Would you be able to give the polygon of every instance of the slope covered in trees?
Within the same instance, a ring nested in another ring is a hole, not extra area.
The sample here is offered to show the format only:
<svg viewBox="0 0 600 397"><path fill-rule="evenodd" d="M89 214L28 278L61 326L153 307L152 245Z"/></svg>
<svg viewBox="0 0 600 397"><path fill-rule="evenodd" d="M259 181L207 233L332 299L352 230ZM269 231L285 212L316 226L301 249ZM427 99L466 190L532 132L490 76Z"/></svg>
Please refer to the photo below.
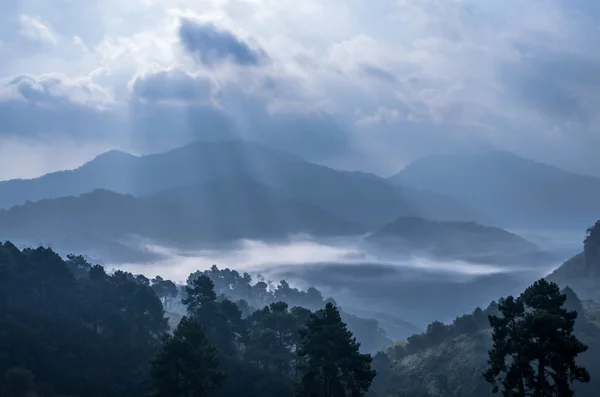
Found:
<svg viewBox="0 0 600 397"><path fill-rule="evenodd" d="M101 266L91 266L83 257L70 255L65 261L51 250L46 248L20 250L6 242L0 249L0 394L12 397L37 396L211 396L284 397L288 396L347 397L353 396L480 397L491 394L491 386L485 383L483 373L492 367L494 377L502 375L503 366L494 364L500 356L513 353L514 343L504 343L502 338L528 336L530 346L520 351L529 362L540 362L542 355L547 358L546 367L558 374L578 352L577 365L588 370L593 383L574 385L577 397L595 397L595 381L600 378L600 330L597 326L599 315L585 310L575 293L567 288L560 294L557 287L542 280L526 290L516 301L510 297L458 318L450 326L434 321L424 333L411 336L383 352L370 356L355 338L353 327L331 300L326 302L317 290L299 291L282 282L272 289L264 280L252 285L249 275L216 268L190 275L186 287L175 291L171 282L157 277L152 279L119 271L108 275ZM173 310L184 309L185 315L169 330L162 301ZM502 326L508 312L513 313L522 328L516 333L503 333ZM524 310L507 310L512 302L523 302ZM290 305L282 300L295 301L318 309ZM572 326L579 343L567 332ZM527 387L537 387L532 377ZM575 376L585 381L584 371ZM542 396L551 396L548 387ZM181 297L181 306L173 301Z"/></svg>
<svg viewBox="0 0 600 397"><path fill-rule="evenodd" d="M600 289L598 282L600 275L600 221L597 221L594 225L587 229L583 244L583 251L570 259L563 264L546 277L547 280L554 282L562 286L568 286L574 289L582 298L600 301Z"/></svg>
<svg viewBox="0 0 600 397"><path fill-rule="evenodd" d="M501 359L506 356L518 357L518 351L522 352L522 369L528 368L527 373L537 375L539 358L545 354L549 359L546 364L557 364L558 372L575 368L568 366L572 352L567 346L573 347L582 342L588 349L577 357L576 364L590 371L591 383L574 384L575 396L595 397L600 374L600 329L595 322L598 314L585 311L581 302L572 290L566 289L559 293L557 285L551 286L544 280L540 280L526 290L517 299L510 297L491 303L486 310L477 309L471 314L456 318L452 324L430 323L425 333L410 337L405 343L399 344L374 357L373 366L378 374L374 381L370 392L373 397L392 396L415 397L475 397L492 396L493 386L486 382L485 372L492 378L508 368L513 361L508 358L506 367L501 367ZM519 326L516 333L503 330L498 324L511 312L515 312ZM523 338L529 345L523 344L523 350L512 351L520 342L513 340L508 343L498 343L504 338L516 335ZM576 343L564 323L559 325L555 321L573 322L575 335L581 342ZM527 388L536 389L535 375L527 384ZM565 394L553 394L546 389L540 396L569 395ZM525 311L512 310L517 301ZM579 346L573 350L580 353L585 350ZM556 373L548 367L547 374ZM536 394L514 394L515 396ZM550 379L550 385L555 383Z"/></svg>
<svg viewBox="0 0 600 397"><path fill-rule="evenodd" d="M293 396L308 373L304 365L318 359L310 341L298 331L307 327L310 335L319 336L319 329L311 329L309 319L314 322L325 316L342 334L324 334L321 341L336 343L341 348L331 360L332 369L338 366L349 372L346 381L352 381L355 366L365 373L357 390L365 391L370 385L370 356L358 352L360 346L342 321L338 310L330 303L326 311L313 311L300 307L290 307L285 302L274 302L260 310L250 311L241 303L237 304L217 294L210 278L203 274L190 276L190 282L181 293L186 313L170 335L161 299L176 298L172 283L157 277L152 280L120 271L108 275L101 266L92 266L81 256L69 256L66 261L51 250L46 248L20 250L10 243L0 244L0 393L9 397L40 396L174 396ZM307 350L301 355L297 354L300 344ZM356 363L348 362L349 358L358 359ZM322 397L341 395L326 393Z"/></svg>

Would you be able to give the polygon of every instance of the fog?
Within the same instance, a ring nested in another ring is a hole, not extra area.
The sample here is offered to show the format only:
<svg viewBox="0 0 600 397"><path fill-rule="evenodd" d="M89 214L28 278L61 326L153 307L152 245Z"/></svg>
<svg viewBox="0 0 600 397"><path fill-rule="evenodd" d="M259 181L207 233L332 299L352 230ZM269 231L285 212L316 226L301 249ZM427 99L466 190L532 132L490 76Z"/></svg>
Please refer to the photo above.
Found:
<svg viewBox="0 0 600 397"><path fill-rule="evenodd" d="M108 268L117 268L152 277L159 275L184 284L189 274L197 270L205 270L216 264L219 268L232 268L241 273L246 271L255 277L259 274L276 283L285 278L292 286L303 289L313 286L322 291L325 296L331 296L343 307L366 316L370 313L385 312L422 326L434 320L450 321L457 316L471 311L478 306L486 307L490 302L508 294L516 294L533 281L545 275L561 264L560 259L542 266L530 266L523 264L492 265L455 260L440 260L424 254L398 255L393 259L388 255L384 258L363 244L361 239L338 239L316 240L308 236L295 236L284 242L274 243L246 240L240 241L225 249L187 251L147 244L144 248L164 258L151 263L108 264Z"/></svg>

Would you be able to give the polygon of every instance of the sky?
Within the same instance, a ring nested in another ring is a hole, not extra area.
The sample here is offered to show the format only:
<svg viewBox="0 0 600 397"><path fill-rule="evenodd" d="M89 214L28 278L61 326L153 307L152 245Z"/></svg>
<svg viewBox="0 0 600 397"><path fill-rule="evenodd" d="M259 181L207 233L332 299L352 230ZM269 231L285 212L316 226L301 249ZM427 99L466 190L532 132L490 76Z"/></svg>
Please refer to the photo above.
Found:
<svg viewBox="0 0 600 397"><path fill-rule="evenodd" d="M0 5L0 179L37 176L52 170L72 168L113 147L137 154L160 152L192 141L239 138L253 140L335 167L391 175L416 158L434 153L496 147L584 174L600 175L600 106L599 3L589 0L327 0L1 0Z"/></svg>

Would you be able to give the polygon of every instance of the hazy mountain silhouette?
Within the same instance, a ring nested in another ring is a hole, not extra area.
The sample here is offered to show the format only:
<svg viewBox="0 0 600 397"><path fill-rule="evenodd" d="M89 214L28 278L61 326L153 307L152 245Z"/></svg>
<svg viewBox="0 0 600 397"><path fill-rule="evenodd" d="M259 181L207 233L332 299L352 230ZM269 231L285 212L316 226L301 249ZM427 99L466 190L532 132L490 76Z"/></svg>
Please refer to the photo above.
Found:
<svg viewBox="0 0 600 397"><path fill-rule="evenodd" d="M485 263L507 263L514 262L519 257L521 261L528 260L543 261L549 258L534 244L517 235L496 227L485 226L472 222L437 222L414 217L401 217L371 234L367 240L381 248L391 250L395 252L410 252L417 251L429 253L439 257L466 260Z"/></svg>
<svg viewBox="0 0 600 397"><path fill-rule="evenodd" d="M477 217L458 201L435 194L419 191L411 188L395 186L383 179L370 174L340 171L307 162L286 153L273 150L262 145L240 141L196 142L165 153L138 157L115 151L106 153L74 170L52 173L32 180L13 180L0 183L0 208L7 208L27 201L83 194L99 188L136 196L148 195L173 188L197 185L222 178L229 178L243 174L287 197L328 212L337 218L375 228L399 216L419 216L442 220L472 220Z"/></svg>
<svg viewBox="0 0 600 397"><path fill-rule="evenodd" d="M5 210L0 210L0 240L7 239L35 244L49 244L66 249L97 248L93 251L118 248L139 239L157 244L194 248L245 238L250 239L280 239L296 233L309 233L316 236L344 235L364 233L365 228L359 225L340 220L324 211L280 196L265 187L246 178L240 177L233 179L225 179L197 186L172 189L148 197L138 198L105 190L97 190L75 197L65 197L31 202Z"/></svg>
<svg viewBox="0 0 600 397"><path fill-rule="evenodd" d="M273 189L255 181L246 175L237 175L189 187L181 187L157 193L148 197L150 201L179 209L194 217L201 219L206 223L207 230L219 237L228 239L251 238L268 238L284 236L291 233L306 233L316 236L328 236L361 234L367 231L365 226L339 219L325 211L284 196Z"/></svg>
<svg viewBox="0 0 600 397"><path fill-rule="evenodd" d="M395 183L435 192L459 200L486 218L486 223L492 223L503 227L570 228L581 228L587 226L590 220L600 218L600 179L579 175L517 156L507 152L494 151L465 154L429 156L415 161L389 180Z"/></svg>

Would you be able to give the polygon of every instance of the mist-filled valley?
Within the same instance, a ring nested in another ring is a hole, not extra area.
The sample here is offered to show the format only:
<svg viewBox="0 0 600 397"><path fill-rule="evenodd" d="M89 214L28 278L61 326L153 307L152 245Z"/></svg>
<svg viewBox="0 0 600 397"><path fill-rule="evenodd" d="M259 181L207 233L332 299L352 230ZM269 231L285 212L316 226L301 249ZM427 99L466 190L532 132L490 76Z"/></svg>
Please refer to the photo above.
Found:
<svg viewBox="0 0 600 397"><path fill-rule="evenodd" d="M372 385L369 394L377 397L418 391L423 396L480 396L485 389L483 378L470 379L471 391L461 389L467 379L452 371L447 381L432 362L446 362L460 370L484 367L481 355L489 345L489 317L508 310L503 297L516 296L534 306L527 294L558 294L563 287L570 306L574 303L582 317L576 330L595 351L600 295L595 279L597 238L593 222L600 209L600 200L576 207L570 195L552 196L552 205L534 206L531 200L544 202L549 189L535 190L540 177L554 179L555 187L568 182L592 195L600 179L585 178L497 151L478 158L466 153L464 159L483 162L470 169L490 173L489 159L497 160L494 170L502 181L504 199L489 207L486 194L466 198L461 190L438 190L406 183L397 175L389 179L370 174L332 169L256 143L232 140L194 143L169 151L140 157L113 151L99 156L73 170L55 172L37 178L1 181L0 239L7 241L0 261L8 278L4 282L8 292L31 276L45 284L42 263L47 261L68 289L53 292L58 303L81 288L102 288L119 300L104 308L86 292L76 299L99 311L93 332L103 343L120 344L121 327L137 327L135 318L104 317L114 310L136 311L126 294L152 294L156 300L151 310L158 336L167 330L174 335L161 346L150 333L145 352L133 353L131 364L142 375L140 386L124 380L113 388L94 386L102 395L122 395L121 387L143 394L154 385L169 395L175 386L171 377L186 376L165 360L182 360L169 344L193 342L191 338L205 338L217 353L211 386L192 386L224 396L237 395L242 384L225 378L235 371L254 378L252 396L269 384L275 395L287 395L303 382L297 372L310 362L291 358L309 346L308 339L297 339L291 327L287 344L264 345L269 332L282 333L281 322L269 326L267 315L295 325L303 336L303 321L335 320L359 342L351 349L380 376L361 373ZM27 353L9 352L13 360L32 360L24 372L10 373L10 378L36 373L52 385L38 357L45 349L31 348ZM75 393L92 393L91 384L74 382L52 387ZM28 327L23 310L9 304L7 308ZM16 323L8 319L8 344L16 335ZM5 306L19 296L18 289L3 296ZM464 170L450 171L443 179L463 178ZM278 356L276 369L259 357ZM453 362L455 354L470 356L467 362ZM522 193L524 183L533 186L524 200ZM566 222L562 215L566 210L577 213ZM144 369L156 348L150 372ZM514 210L520 217L506 217L504 211ZM181 371L193 370L195 364L185 364ZM75 348L56 340L61 349ZM592 360L588 367L595 372L598 364ZM271 384L276 373L283 383ZM578 227L585 217L590 219L587 226ZM27 265L37 269L27 277ZM90 323L75 326L89 331ZM32 303L43 290L35 289ZM584 362L595 352L583 354ZM546 278L557 284L543 284Z"/></svg>
<svg viewBox="0 0 600 397"><path fill-rule="evenodd" d="M146 246L147 250L160 258L155 261L139 263L104 263L106 267L144 274L148 277L158 275L183 283L192 271L209 269L213 265L261 276L274 282L284 279L294 286L303 289L314 286L328 296L335 297L337 302L366 316L375 306L379 312L392 313L402 318L407 319L423 328L433 320L451 320L458 315L490 302L504 293L518 291L533 281L549 273L561 264L561 256L557 252L548 263L533 264L526 261L510 263L478 263L460 259L443 259L426 252L386 253L367 244L360 238L326 238L318 240L305 235L291 237L285 242L274 243L246 240L233 243L226 249L183 251L156 246Z"/></svg>
<svg viewBox="0 0 600 397"><path fill-rule="evenodd" d="M495 211L473 211L456 198L413 188L373 175L334 170L258 144L241 141L206 142L198 142L163 153L138 157L119 152L108 152L73 170L49 174L33 180L13 180L0 183L5 209L0 212L0 237L22 247L44 245L63 255L73 253L85 255L91 262L152 277L158 275L184 284L189 274L215 265L263 277L274 282L284 279L300 288L316 287L356 313L369 317L373 307L424 328L432 320L448 321L479 306L483 306L502 295L516 292L552 271L580 250L585 228L575 231L558 220L553 226L554 208L546 211L548 225L512 232L484 222L496 218ZM509 168L503 161L515 162L512 156L500 155L498 169ZM518 181L514 187L516 193L524 182ZM564 172L556 171L559 182Z"/></svg>

